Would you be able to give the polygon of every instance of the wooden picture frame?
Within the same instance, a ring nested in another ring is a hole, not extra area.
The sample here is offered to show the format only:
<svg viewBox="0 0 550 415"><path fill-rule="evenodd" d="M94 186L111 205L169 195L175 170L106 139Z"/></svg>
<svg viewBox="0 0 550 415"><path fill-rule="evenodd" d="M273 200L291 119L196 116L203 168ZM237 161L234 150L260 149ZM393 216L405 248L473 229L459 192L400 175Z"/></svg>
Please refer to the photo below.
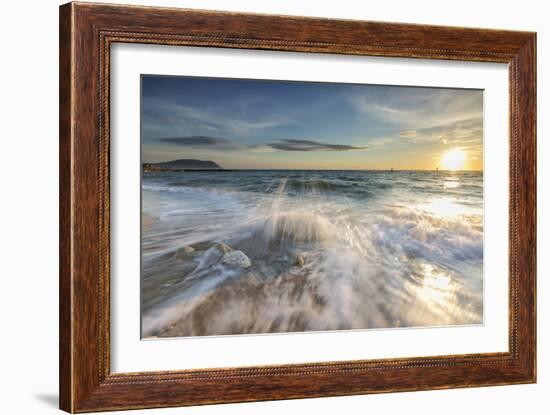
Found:
<svg viewBox="0 0 550 415"><path fill-rule="evenodd" d="M536 34L525 32L278 16L100 4L70 3L60 7L60 408L69 412L83 412L329 396L527 383L536 382ZM135 373L110 373L109 275L110 267L109 121L109 94L110 46L117 42L340 54L507 63L509 67L510 142L509 303L509 352L395 359L293 364L276 366Z"/></svg>

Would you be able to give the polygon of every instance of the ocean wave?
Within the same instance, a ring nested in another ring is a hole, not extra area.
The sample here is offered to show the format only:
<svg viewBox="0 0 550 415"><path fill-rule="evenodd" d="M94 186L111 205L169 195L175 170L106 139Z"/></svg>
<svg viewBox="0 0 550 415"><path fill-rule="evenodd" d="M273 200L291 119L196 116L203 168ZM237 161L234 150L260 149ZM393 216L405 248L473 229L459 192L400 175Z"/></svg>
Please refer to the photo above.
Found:
<svg viewBox="0 0 550 415"><path fill-rule="evenodd" d="M457 197L449 198L442 187L444 177L436 184L441 192L433 197L409 188L392 187L363 198L353 198L341 189L339 180L325 180L278 177L268 180L267 176L261 179L261 187L270 191L248 193L234 190L238 184L225 190L154 184L163 188L177 188L145 201L144 209L156 218L143 242L146 249L142 271L143 335L160 337L325 330L409 327L437 325L478 324L483 320L483 223L481 199L471 206ZM250 267L238 268L221 260L227 250L239 251L250 260ZM362 184L349 185L349 189L373 187L372 180L385 184L386 176L375 179L365 176ZM339 177L358 178L357 174L341 173Z"/></svg>

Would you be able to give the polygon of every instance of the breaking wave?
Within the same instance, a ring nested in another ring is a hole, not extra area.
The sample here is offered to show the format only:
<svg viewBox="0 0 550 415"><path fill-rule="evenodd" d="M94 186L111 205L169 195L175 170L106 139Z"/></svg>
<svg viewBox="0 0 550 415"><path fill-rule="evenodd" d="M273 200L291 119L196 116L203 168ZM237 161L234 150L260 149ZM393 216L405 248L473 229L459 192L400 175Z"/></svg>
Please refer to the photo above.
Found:
<svg viewBox="0 0 550 415"><path fill-rule="evenodd" d="M460 184L446 187L449 177L432 173L320 172L219 172L209 177L207 173L158 175L145 176L143 187L143 210L150 219L142 231L142 333L144 337L167 337L232 334L479 324L483 319L483 228L482 175L477 173L457 173L451 178ZM422 182L422 192L413 188Z"/></svg>

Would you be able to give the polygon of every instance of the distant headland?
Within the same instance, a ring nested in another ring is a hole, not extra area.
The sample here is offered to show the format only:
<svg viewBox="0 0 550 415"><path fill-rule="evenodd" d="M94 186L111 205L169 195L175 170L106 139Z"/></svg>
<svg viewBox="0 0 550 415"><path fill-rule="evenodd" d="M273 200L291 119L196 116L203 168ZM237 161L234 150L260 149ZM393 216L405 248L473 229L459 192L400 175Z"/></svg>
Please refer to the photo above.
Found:
<svg viewBox="0 0 550 415"><path fill-rule="evenodd" d="M160 172L167 171L171 172L188 171L215 171L224 170L222 167L213 161L207 160L185 159L180 159L171 161L156 163L143 163L143 172Z"/></svg>

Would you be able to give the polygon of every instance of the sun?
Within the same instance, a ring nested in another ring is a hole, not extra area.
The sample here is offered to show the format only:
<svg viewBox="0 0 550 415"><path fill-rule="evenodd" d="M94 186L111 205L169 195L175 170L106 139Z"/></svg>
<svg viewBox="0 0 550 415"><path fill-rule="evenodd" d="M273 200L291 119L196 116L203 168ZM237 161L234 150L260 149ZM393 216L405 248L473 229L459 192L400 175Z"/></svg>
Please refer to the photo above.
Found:
<svg viewBox="0 0 550 415"><path fill-rule="evenodd" d="M451 149L444 153L441 159L441 164L444 169L454 171L459 170L463 170L465 166L466 162L466 154L463 150L457 149Z"/></svg>

